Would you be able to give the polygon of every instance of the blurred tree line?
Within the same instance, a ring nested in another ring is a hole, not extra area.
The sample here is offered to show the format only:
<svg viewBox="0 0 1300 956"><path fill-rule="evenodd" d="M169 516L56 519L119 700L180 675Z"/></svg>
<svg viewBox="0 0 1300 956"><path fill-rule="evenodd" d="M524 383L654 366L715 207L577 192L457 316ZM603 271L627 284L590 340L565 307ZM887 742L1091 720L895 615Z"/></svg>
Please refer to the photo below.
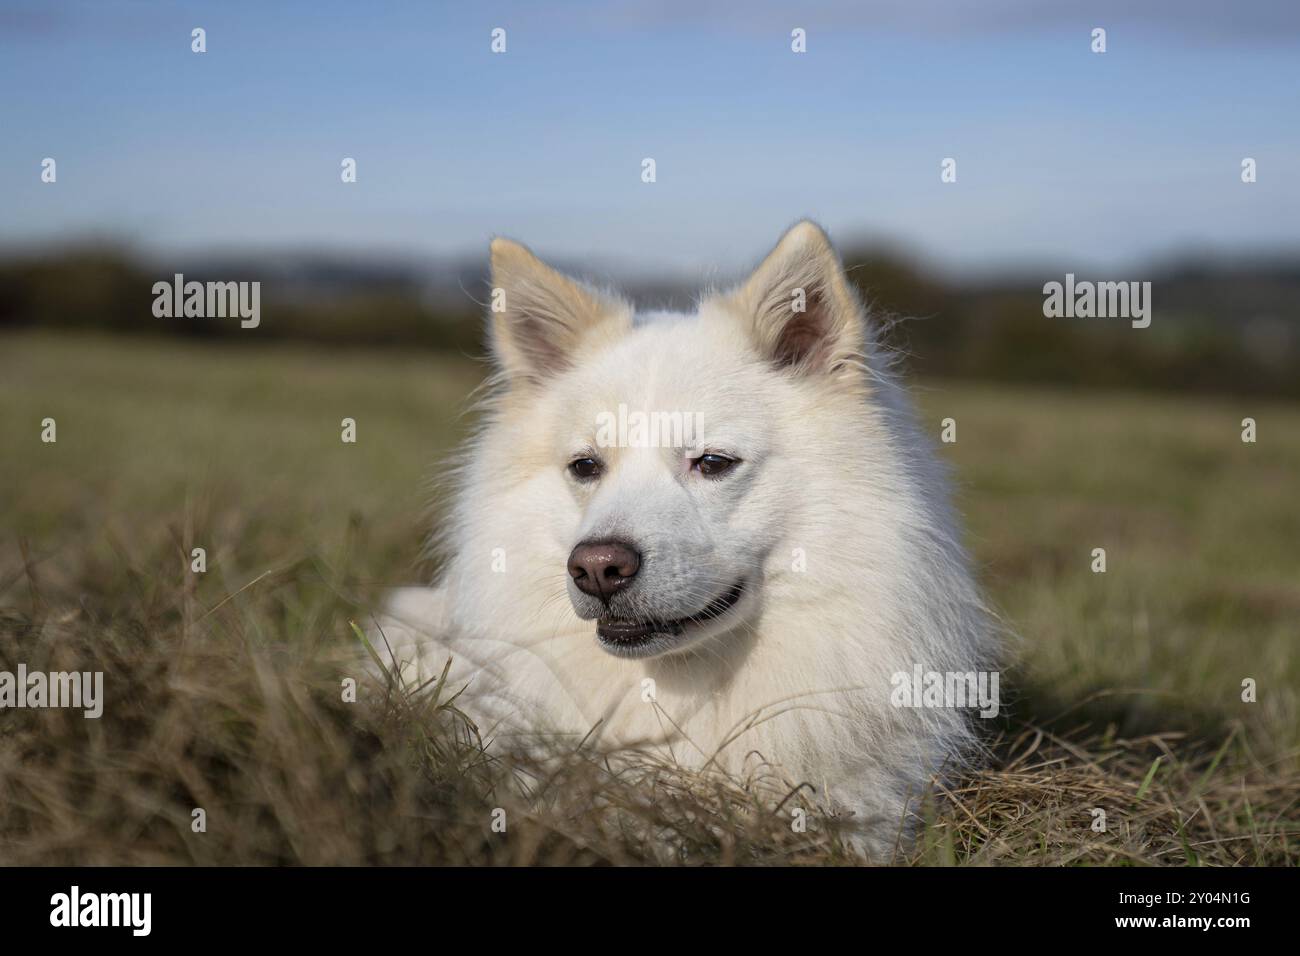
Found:
<svg viewBox="0 0 1300 956"><path fill-rule="evenodd" d="M1017 381L1251 394L1300 396L1300 259L1251 264L1185 259L1157 269L1137 269L1121 274L1076 276L1077 280L1151 280L1152 322L1147 329L1134 328L1126 318L1045 318L1043 283L1064 280L1065 270L959 284L938 282L889 252L863 250L848 258L854 281L876 310L898 320L889 341L909 354L912 365L926 374Z"/></svg>
<svg viewBox="0 0 1300 956"><path fill-rule="evenodd" d="M942 279L888 249L859 249L844 256L852 277L881 319L892 324L887 342L904 352L913 371L934 376L1300 397L1300 258L1251 262L1187 259L1126 275L1082 276L1078 279L1144 279L1152 282L1153 320L1149 329L1133 329L1127 319L1045 318L1042 283L1062 280L1066 271L976 280ZM435 282L414 267L315 257L286 261L243 259L160 271L114 246L80 246L0 261L0 328L94 329L124 334L158 334L227 339L250 347L269 339L303 341L329 346L401 346L481 355L486 277L477 267L443 271ZM242 333L237 319L155 318L153 284L180 270L186 281L261 280L261 324L255 334ZM638 301L686 304L695 290L663 286L632 290Z"/></svg>
<svg viewBox="0 0 1300 956"><path fill-rule="evenodd" d="M86 246L67 249L55 254L0 261L0 329L22 326L56 329L90 329L123 334L172 335L195 338L224 339L251 346L265 340L291 340L337 346L398 346L462 351L477 355L482 345L481 311L468 296L461 305L435 301L414 276L399 268L348 265L325 259L283 264L251 262L243 259L205 265L182 264L171 270L148 266L112 246ZM238 318L154 317L154 283L172 283L175 272L183 273L185 282L261 281L260 324L254 334L241 330Z"/></svg>

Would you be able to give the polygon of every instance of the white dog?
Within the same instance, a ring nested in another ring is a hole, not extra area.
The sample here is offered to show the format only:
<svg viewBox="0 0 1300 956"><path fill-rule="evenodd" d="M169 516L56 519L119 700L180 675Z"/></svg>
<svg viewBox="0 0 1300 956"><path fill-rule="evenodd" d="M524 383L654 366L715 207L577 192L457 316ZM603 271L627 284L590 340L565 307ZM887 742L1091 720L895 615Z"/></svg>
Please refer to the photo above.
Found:
<svg viewBox="0 0 1300 956"><path fill-rule="evenodd" d="M938 461L911 421L908 403L875 342L874 330L823 231L808 221L795 225L739 289L703 298L695 314L638 314L626 301L562 276L511 240L492 242L491 344L498 372L480 427L454 470L455 505L438 538L446 564L437 588L397 591L382 627L407 676L426 679L453 656L453 678L471 685L463 701L488 734L595 734L603 745L655 747L685 765L741 770L758 755L862 824L864 845L883 856L908 832L908 811L930 781L976 749L971 712L950 699L901 700L899 675L980 673L996 660L995 632L970 574Z"/></svg>

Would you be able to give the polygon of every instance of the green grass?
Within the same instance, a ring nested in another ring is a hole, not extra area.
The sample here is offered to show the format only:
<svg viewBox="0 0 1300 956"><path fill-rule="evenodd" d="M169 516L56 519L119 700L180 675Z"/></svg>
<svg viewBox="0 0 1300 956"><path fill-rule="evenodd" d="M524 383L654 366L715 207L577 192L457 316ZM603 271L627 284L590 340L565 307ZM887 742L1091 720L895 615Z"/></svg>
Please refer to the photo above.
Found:
<svg viewBox="0 0 1300 956"><path fill-rule="evenodd" d="M1171 715L1219 728L1240 720L1261 731L1260 745L1280 754L1300 745L1300 657L1294 654L1300 610L1300 510L1300 408L1256 401L1204 400L1156 395L1035 391L954 385L925 393L925 410L933 420L950 414L959 420L958 442L951 447L972 546L995 602L1023 638L1024 679L1034 693L1053 696L1063 708L1092 693L1131 687L1144 693L1112 698L1107 706L1127 730L1155 728ZM1260 442L1242 444L1240 421L1249 415L1260 424ZM1254 677L1260 689L1258 704L1241 703L1241 680ZM1106 548L1106 574L1091 573L1092 549Z"/></svg>
<svg viewBox="0 0 1300 956"><path fill-rule="evenodd" d="M546 765L483 749L456 707L453 684L407 692L363 687L360 705L342 702L339 680L355 671L352 628L380 586L417 581L431 468L469 423L460 416L482 368L439 354L13 334L0 342L0 668L104 669L109 701L99 722L50 710L0 711L0 862L192 863L501 862L851 862L826 820L793 833L780 793L765 783L689 775L634 753L610 764L583 752ZM918 393L926 422L955 417L959 441L948 446L972 549L993 602L1020 638L1005 684L1015 697L1000 726L991 764L921 808L930 823L906 861L919 863L1272 864L1299 862L1300 662L1294 652L1300 615L1300 407L1262 402L929 382ZM208 573L190 574L188 552L207 548ZM1259 443L1241 444L1240 419L1259 422ZM358 444L339 441L342 418L357 419ZM58 443L39 441L43 418L57 419ZM1107 573L1089 571L1095 547L1107 549ZM191 831L192 808L208 811L207 833ZM1258 702L1241 702L1241 680L1257 681ZM1107 833L1090 830L1095 807L1107 810ZM511 820L505 836L491 829L494 808Z"/></svg>

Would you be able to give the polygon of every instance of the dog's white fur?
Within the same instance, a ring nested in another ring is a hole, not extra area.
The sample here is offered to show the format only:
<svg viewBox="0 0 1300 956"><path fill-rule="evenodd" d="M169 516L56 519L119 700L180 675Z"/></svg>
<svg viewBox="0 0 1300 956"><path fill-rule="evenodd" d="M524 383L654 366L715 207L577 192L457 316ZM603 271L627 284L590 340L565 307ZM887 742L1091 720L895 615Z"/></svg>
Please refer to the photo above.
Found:
<svg viewBox="0 0 1300 956"><path fill-rule="evenodd" d="M499 373L480 428L456 468L454 507L440 538L446 564L437 588L397 591L382 627L409 679L428 678L453 656L453 677L470 684L463 701L488 734L568 733L575 744L594 730L601 744L657 747L683 764L740 771L759 755L866 825L864 845L884 855L906 831L907 810L930 782L976 747L968 712L891 707L891 675L914 670L968 672L993 665L995 633L969 573L938 459L912 423L909 405L831 246L817 225L797 223L739 289L703 298L695 315L637 315L627 302L562 276L515 242L492 243L492 285L504 293L505 311L491 313L491 340ZM747 583L740 604L700 636L656 657L626 660L598 645L589 601L570 582L565 564L575 543L612 537L636 543L643 562L626 607L657 621L689 616L739 579ZM597 414L628 409L698 412L706 445L741 459L730 474L708 479L688 469L691 449L601 448L605 470L596 482L577 482L565 466L592 443ZM807 311L791 309L797 290L804 290Z"/></svg>

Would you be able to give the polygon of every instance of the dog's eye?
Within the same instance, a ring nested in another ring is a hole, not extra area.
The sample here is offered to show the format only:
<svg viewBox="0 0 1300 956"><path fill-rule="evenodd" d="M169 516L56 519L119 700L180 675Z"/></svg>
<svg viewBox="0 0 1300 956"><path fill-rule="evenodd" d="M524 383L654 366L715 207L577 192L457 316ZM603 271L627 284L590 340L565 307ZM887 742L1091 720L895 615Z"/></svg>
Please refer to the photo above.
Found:
<svg viewBox="0 0 1300 956"><path fill-rule="evenodd" d="M581 458L571 462L568 467L571 473L580 481L587 481L599 477L601 469L599 462L591 458Z"/></svg>
<svg viewBox="0 0 1300 956"><path fill-rule="evenodd" d="M722 455L712 454L706 454L694 460L694 464L702 476L717 477L728 471L736 464L736 460Z"/></svg>

